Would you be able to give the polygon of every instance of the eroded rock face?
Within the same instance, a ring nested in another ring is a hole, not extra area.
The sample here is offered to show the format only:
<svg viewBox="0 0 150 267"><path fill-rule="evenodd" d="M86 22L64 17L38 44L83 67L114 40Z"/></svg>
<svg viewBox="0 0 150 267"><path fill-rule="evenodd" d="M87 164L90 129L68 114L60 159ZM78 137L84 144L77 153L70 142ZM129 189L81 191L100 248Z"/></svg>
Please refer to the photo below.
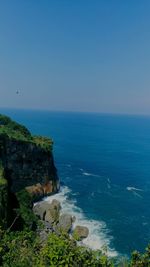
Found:
<svg viewBox="0 0 150 267"><path fill-rule="evenodd" d="M59 201L55 199L53 199L51 203L51 206L59 212L61 209L61 205Z"/></svg>
<svg viewBox="0 0 150 267"><path fill-rule="evenodd" d="M39 226L38 230L37 228L37 233L39 236L41 241L41 245L45 246L44 245L44 244L47 239L49 235L49 234L53 232L53 228L52 228L51 224L45 221L41 221L41 226Z"/></svg>
<svg viewBox="0 0 150 267"><path fill-rule="evenodd" d="M49 208L49 203L48 203L44 201L40 202L42 203L37 203L37 204L33 206L33 211L36 216L42 220L45 220L45 216L47 211Z"/></svg>
<svg viewBox="0 0 150 267"><path fill-rule="evenodd" d="M81 241L82 239L86 238L89 234L89 229L87 227L83 226L76 226L73 232L73 234L74 238Z"/></svg>
<svg viewBox="0 0 150 267"><path fill-rule="evenodd" d="M52 151L53 141L49 138L38 136L32 136L30 132L23 126L13 121L9 118L5 116L0 115L0 163L4 169L5 177L8 181L9 189L15 193L27 187L29 192L31 192L32 195L37 194L37 196L42 197L51 193L58 191L59 187L59 180L57 175L57 171L55 167L54 162Z"/></svg>
<svg viewBox="0 0 150 267"><path fill-rule="evenodd" d="M69 214L62 214L59 219L59 224L58 222L57 227L60 231L64 232L68 232L67 233L71 230L73 221L72 216Z"/></svg>
<svg viewBox="0 0 150 267"><path fill-rule="evenodd" d="M44 193L43 186L39 183L31 186L24 187L26 188L24 189L26 189L29 194L30 192L30 195L34 198L35 195L37 198L38 199L42 198L43 196L44 198Z"/></svg>
<svg viewBox="0 0 150 267"><path fill-rule="evenodd" d="M39 233L40 235L41 240L45 240L48 236L49 232L54 232L58 235L60 235L63 233L68 233L70 232L72 236L74 241L80 241L88 236L89 232L88 228L84 226L76 226L72 233L71 229L76 219L75 216L71 216L70 214L66 214L64 213L60 215L61 205L59 201L55 199L50 203L46 201L44 201L36 204L33 208L34 213L40 218L44 225L44 229L40 229Z"/></svg>
<svg viewBox="0 0 150 267"><path fill-rule="evenodd" d="M14 193L28 186L32 186L37 184L41 184L42 188L38 187L41 192L43 191L43 194L46 195L52 192L56 192L59 188L57 172L55 167L52 153L49 148L48 152L40 146L29 142L24 141L20 141L7 138L3 139L3 152L2 159L3 165L5 169L6 175L10 181L11 185L11 189Z"/></svg>
<svg viewBox="0 0 150 267"><path fill-rule="evenodd" d="M59 221L60 209L61 209L60 202L56 200L53 200L46 211L45 217L45 221L46 221L53 225L55 222L55 224Z"/></svg>
<svg viewBox="0 0 150 267"><path fill-rule="evenodd" d="M41 220L44 220L50 223L55 222L55 220L58 221L59 215L59 214L61 207L60 202L54 199L51 203L47 202L48 201L43 201L35 204L33 208L33 210L34 214L38 216ZM47 217L46 215L47 213Z"/></svg>
<svg viewBox="0 0 150 267"><path fill-rule="evenodd" d="M5 183L0 182L0 226L3 226L4 228L7 227L8 211L9 213L8 208L8 191L7 182L3 182Z"/></svg>
<svg viewBox="0 0 150 267"><path fill-rule="evenodd" d="M35 201L40 199L44 196L57 192L59 189L59 180L57 175L57 171L54 164L53 154L52 152L53 142L50 138L39 136L32 136L28 129L12 120L8 117L0 114L0 189L1 195L0 199L1 203L0 208L0 227L2 224L6 225L8 220L7 212L5 210L9 209L13 212L20 205L16 198L17 192L24 191L25 187L33 198L32 201ZM9 225L11 225L12 219L14 218L10 219ZM11 199L15 199L15 201L11 201ZM2 223L5 219L6 223Z"/></svg>

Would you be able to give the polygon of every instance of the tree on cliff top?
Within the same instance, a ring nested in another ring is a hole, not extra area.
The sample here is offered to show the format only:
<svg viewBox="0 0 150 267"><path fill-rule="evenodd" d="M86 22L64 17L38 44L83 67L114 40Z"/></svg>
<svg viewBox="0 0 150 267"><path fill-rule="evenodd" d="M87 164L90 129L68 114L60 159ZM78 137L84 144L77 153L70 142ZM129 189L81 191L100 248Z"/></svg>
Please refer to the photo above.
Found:
<svg viewBox="0 0 150 267"><path fill-rule="evenodd" d="M3 127L5 128L5 132L6 130L12 132L10 131L14 131L17 132L21 134L25 137L27 138L31 137L31 134L29 130L24 126L12 120L7 116L0 114L0 127L1 132L3 131Z"/></svg>

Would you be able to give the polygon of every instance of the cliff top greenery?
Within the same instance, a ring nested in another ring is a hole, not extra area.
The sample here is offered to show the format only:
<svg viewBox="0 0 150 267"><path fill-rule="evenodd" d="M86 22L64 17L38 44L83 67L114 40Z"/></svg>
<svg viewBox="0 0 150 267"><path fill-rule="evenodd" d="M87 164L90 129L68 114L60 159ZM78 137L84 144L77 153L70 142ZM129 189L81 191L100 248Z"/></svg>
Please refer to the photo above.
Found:
<svg viewBox="0 0 150 267"><path fill-rule="evenodd" d="M29 130L24 126L12 120L7 116L0 114L0 136L7 136L8 138L17 140L22 141L30 142L42 147L43 149L48 150L52 149L53 142L52 139L46 137L38 136L32 136Z"/></svg>
<svg viewBox="0 0 150 267"><path fill-rule="evenodd" d="M2 165L0 161L0 187L2 185L6 185L7 183L7 181L4 177L4 170Z"/></svg>
<svg viewBox="0 0 150 267"><path fill-rule="evenodd" d="M21 125L18 123L12 120L7 116L0 114L0 134L6 134L11 138L27 140L30 140L31 138L31 134L27 128L25 126Z"/></svg>

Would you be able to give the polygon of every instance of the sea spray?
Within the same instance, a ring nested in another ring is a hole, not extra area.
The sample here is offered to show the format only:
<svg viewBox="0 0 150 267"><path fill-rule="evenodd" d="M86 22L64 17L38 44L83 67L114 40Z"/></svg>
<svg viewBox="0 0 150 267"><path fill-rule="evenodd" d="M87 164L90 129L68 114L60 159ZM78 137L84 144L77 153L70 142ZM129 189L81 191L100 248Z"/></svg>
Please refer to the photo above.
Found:
<svg viewBox="0 0 150 267"><path fill-rule="evenodd" d="M76 201L77 200L73 199L75 196L67 186L63 186L60 191L60 192L54 195L45 198L44 201L50 202L54 199L56 199L60 202L62 207L61 212L62 213L68 213L76 217L76 220L73 225L74 229L76 225L80 225L88 227L89 231L89 236L82 241L81 244L85 245L90 248L95 250L98 249L102 249L107 246L107 254L112 257L114 257L118 255L118 254L115 250L115 249L110 248L110 245L112 238L109 234L108 236L108 230L105 223L103 221L99 221L91 219L88 219L84 213L81 208L80 208L76 205ZM72 197L72 199L68 198Z"/></svg>

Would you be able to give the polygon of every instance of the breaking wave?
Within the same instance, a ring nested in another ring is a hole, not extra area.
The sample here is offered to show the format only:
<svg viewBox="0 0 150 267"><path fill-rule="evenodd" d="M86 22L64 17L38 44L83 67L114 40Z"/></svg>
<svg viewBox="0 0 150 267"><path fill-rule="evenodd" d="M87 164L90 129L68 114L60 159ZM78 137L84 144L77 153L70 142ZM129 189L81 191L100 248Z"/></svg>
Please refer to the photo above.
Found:
<svg viewBox="0 0 150 267"><path fill-rule="evenodd" d="M54 199L57 199L61 204L62 208L61 212L71 214L71 215L76 217L76 220L73 226L73 229L76 225L80 225L88 227L89 231L89 236L82 241L82 244L85 245L90 248L95 250L98 249L102 249L107 246L107 252L108 256L112 257L116 257L118 254L115 250L115 249L110 248L110 244L112 239L113 238L108 235L108 230L106 226L105 222L91 219L88 219L85 215L81 208L79 208L76 204L76 200L72 199L70 201L69 196L75 197L73 196L75 196L67 186L65 186L61 188L60 192L52 196L47 197L43 200L49 202L50 202Z"/></svg>

